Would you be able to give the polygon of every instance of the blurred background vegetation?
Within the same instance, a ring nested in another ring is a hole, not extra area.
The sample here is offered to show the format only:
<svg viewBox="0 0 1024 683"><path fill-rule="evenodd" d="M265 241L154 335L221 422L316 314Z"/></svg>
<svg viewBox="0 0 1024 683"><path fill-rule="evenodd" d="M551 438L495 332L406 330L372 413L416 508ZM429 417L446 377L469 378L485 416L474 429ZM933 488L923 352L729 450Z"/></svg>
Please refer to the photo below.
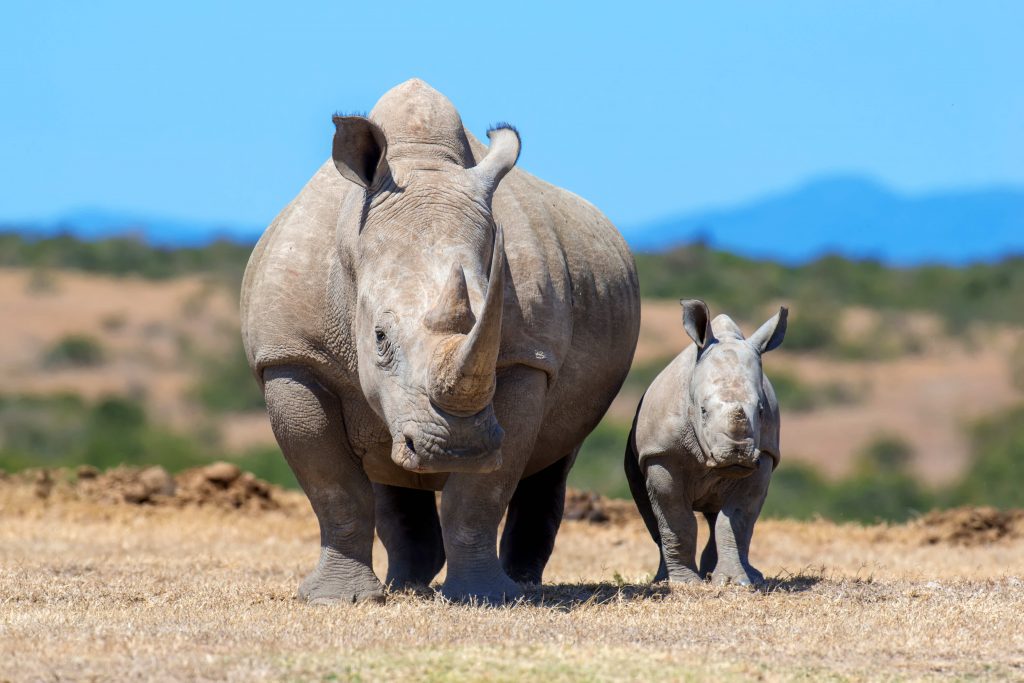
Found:
<svg viewBox="0 0 1024 683"><path fill-rule="evenodd" d="M799 313L791 319L784 348L835 360L894 357L920 351L913 334L899 334L903 312L927 312L939 320L945 334L956 336L979 324L1024 325L1024 258L1009 258L988 265L894 268L876 262L828 256L800 266L739 257L699 243L660 254L638 254L637 260L644 299L668 299L697 295L739 319L759 320L767 309L786 301ZM213 424L219 416L263 410L262 397L248 367L235 332L223 352L189 352L196 371L188 396L205 418L194 421L192 429L173 429L152 418L142 395L105 395L89 399L70 393L30 393L0 389L0 469L84 465L161 464L173 472L227 456L264 479L290 487L296 483L277 448L265 445L228 453ZM825 478L818 470L785 457L774 476L765 515L804 518L816 516L852 521L901 520L935 507L971 503L1024 508L1024 404L964 425L970 444L970 463L960 480L938 487L922 485L911 473L912 448L897 435L880 433L858 454L854 468L840 479ZM235 296L251 247L221 241L202 248L159 249L129 237L86 242L66 236L32 240L13 233L0 233L0 266L30 269L29 290L42 294L53 286L53 273L67 270L159 280L199 274ZM629 497L621 467L630 418L611 413L588 438L569 483L613 496ZM858 386L835 382L810 382L786 371L769 372L786 415L857 404L865 397ZM101 368L112 356L101 334L70 334L41 350L41 369ZM867 342L854 343L840 334L839 312L853 305L876 310L883 322ZM636 363L625 383L624 394L638 397L672 357L668 355ZM1016 351L1010 367L1016 387L1024 389L1024 345ZM103 329L112 334L125 322L114 316L103 321Z"/></svg>

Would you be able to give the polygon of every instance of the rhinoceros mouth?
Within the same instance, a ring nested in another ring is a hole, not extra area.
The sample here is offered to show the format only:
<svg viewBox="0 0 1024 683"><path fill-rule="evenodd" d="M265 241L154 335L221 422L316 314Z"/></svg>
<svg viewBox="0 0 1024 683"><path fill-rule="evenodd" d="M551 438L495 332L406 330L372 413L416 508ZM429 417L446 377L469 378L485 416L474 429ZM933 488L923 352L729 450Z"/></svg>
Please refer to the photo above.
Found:
<svg viewBox="0 0 1024 683"><path fill-rule="evenodd" d="M440 473L459 472L482 473L491 472L499 468L502 462L500 446L502 434L499 426L496 434L476 444L456 447L445 445L406 434L394 442L391 456L394 463L407 470L418 473Z"/></svg>
<svg viewBox="0 0 1024 683"><path fill-rule="evenodd" d="M757 469L756 465L730 464L732 465L719 466L714 468L714 472L718 475L726 478L735 479L739 479L747 477L754 473Z"/></svg>

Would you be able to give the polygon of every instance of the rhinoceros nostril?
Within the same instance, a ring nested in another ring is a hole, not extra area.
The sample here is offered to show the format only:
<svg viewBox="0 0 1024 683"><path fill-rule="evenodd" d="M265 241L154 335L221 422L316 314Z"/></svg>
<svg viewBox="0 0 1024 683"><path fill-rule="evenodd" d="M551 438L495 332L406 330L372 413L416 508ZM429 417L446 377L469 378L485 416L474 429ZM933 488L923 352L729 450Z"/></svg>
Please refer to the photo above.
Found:
<svg viewBox="0 0 1024 683"><path fill-rule="evenodd" d="M411 453L416 454L415 446L413 441L408 435L405 439L405 446Z"/></svg>

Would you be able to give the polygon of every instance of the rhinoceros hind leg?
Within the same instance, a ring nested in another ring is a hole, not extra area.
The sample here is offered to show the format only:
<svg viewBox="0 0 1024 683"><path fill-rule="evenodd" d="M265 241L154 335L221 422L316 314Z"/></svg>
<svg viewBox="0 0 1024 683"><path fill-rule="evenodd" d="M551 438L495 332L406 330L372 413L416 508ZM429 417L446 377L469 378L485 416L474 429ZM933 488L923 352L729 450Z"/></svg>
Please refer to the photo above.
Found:
<svg viewBox="0 0 1024 683"><path fill-rule="evenodd" d="M698 573L701 579L708 579L714 570L718 560L717 544L715 534L715 528L717 513L703 513L709 529L709 537L700 558Z"/></svg>
<svg viewBox="0 0 1024 683"><path fill-rule="evenodd" d="M298 592L300 598L319 604L369 601L382 602L384 598L383 588L373 571L371 560L373 536L374 503L371 484L350 449L344 427L340 401L320 384L313 374L303 367L269 367L264 373L264 393L275 436L290 466L309 499L320 525L321 551L318 565L300 585Z"/></svg>
<svg viewBox="0 0 1024 683"><path fill-rule="evenodd" d="M392 590L425 590L446 562L442 536L434 491L412 489L374 483L377 531L388 554L388 570L386 583Z"/></svg>
<svg viewBox="0 0 1024 683"><path fill-rule="evenodd" d="M500 546L500 556L503 568L514 581L530 584L541 584L543 571L551 555L564 510L566 479L577 450L544 469L520 481L509 504Z"/></svg>

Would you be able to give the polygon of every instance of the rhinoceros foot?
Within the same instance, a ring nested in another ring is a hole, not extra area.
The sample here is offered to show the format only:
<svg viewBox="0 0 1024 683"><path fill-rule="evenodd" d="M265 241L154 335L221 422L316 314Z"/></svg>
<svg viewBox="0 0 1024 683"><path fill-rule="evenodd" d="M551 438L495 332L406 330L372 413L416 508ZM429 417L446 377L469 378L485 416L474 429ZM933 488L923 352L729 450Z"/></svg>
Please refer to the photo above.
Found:
<svg viewBox="0 0 1024 683"><path fill-rule="evenodd" d="M441 592L446 599L459 602L477 602L491 604L501 604L517 600L524 595L522 588L502 571L494 575L486 576L458 577L449 576L442 585Z"/></svg>
<svg viewBox="0 0 1024 683"><path fill-rule="evenodd" d="M765 578L761 572L752 566L744 568L739 568L735 571L721 570L716 569L712 575L712 582L716 585L734 585L757 588L765 584Z"/></svg>
<svg viewBox="0 0 1024 683"><path fill-rule="evenodd" d="M693 584L702 583L703 579L692 569L685 567L670 569L668 573L668 582L671 584Z"/></svg>
<svg viewBox="0 0 1024 683"><path fill-rule="evenodd" d="M312 604L324 605L337 604L351 604L363 602L385 603L385 595L383 586L370 570L357 568L353 571L333 571L322 563L301 582L298 591L298 597Z"/></svg>

